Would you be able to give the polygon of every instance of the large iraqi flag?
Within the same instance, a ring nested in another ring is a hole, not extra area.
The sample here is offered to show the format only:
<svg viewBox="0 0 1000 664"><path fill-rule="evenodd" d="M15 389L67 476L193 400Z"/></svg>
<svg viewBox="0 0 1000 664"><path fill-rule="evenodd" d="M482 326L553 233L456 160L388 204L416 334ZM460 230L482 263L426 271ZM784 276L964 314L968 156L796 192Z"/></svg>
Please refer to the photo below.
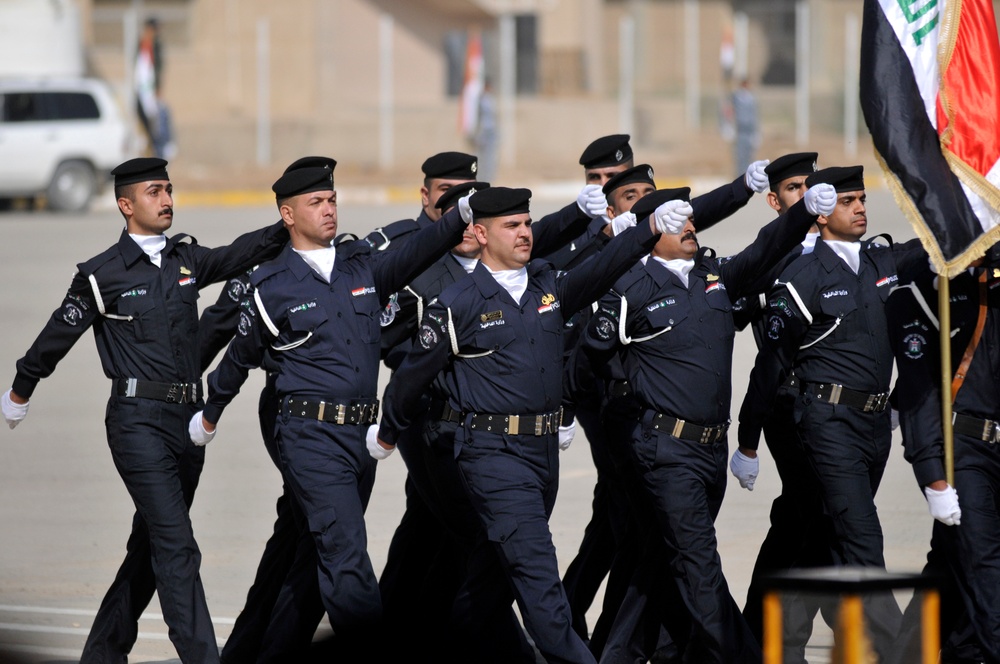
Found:
<svg viewBox="0 0 1000 664"><path fill-rule="evenodd" d="M860 100L877 155L898 204L908 217L940 273L953 277L1000 239L1000 47L991 0L865 0L861 45Z"/></svg>

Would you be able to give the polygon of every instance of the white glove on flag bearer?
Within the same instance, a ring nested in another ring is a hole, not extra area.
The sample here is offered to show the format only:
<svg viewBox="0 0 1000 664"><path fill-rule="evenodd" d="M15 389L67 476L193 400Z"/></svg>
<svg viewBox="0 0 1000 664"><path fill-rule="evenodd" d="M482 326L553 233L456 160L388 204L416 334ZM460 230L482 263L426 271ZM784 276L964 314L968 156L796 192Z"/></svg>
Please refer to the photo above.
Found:
<svg viewBox="0 0 1000 664"><path fill-rule="evenodd" d="M558 439L558 444L561 451L567 450L570 446L575 435L576 427L576 422L574 419L568 426L559 426Z"/></svg>
<svg viewBox="0 0 1000 664"><path fill-rule="evenodd" d="M937 520L948 526L960 525L961 513L957 492L952 486L948 485L945 489L939 491L932 489L928 486L923 489L927 500L930 514Z"/></svg>

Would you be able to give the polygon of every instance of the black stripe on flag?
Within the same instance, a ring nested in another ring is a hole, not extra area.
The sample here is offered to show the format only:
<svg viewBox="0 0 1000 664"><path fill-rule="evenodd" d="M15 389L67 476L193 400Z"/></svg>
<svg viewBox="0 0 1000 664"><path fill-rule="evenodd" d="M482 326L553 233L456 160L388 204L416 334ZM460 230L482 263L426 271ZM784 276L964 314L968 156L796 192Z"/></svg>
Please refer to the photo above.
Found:
<svg viewBox="0 0 1000 664"><path fill-rule="evenodd" d="M972 245L984 232L957 178L950 168L942 153L938 134L928 118L910 63L877 0L865 0L861 41L860 76L860 102L875 148L916 206L926 228L935 239L946 262L955 258Z"/></svg>

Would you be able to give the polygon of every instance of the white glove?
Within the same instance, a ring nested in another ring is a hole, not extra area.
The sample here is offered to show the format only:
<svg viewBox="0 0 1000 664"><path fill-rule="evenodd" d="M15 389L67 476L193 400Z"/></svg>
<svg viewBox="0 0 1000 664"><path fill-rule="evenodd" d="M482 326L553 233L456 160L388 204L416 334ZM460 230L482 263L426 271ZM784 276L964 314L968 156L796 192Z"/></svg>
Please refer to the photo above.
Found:
<svg viewBox="0 0 1000 664"><path fill-rule="evenodd" d="M625 230L635 226L637 222L635 215L630 212L626 212L619 215L610 221L612 228L612 232L613 236L616 236Z"/></svg>
<svg viewBox="0 0 1000 664"><path fill-rule="evenodd" d="M890 414L891 430L894 431L899 427L900 423L899 415L899 411L894 408L890 408Z"/></svg>
<svg viewBox="0 0 1000 664"><path fill-rule="evenodd" d="M576 422L574 419L568 426L559 426L558 439L558 443L560 450L565 451L570 447L576 432Z"/></svg>
<svg viewBox="0 0 1000 664"><path fill-rule="evenodd" d="M745 173L745 183L747 188L757 193L762 193L768 190L770 185L768 176L765 172L765 167L770 163L769 160L759 160L750 164Z"/></svg>
<svg viewBox="0 0 1000 664"><path fill-rule="evenodd" d="M833 185L826 183L819 183L809 188L804 195L804 202L807 212L812 215L828 216L832 213L835 207L837 199L837 195Z"/></svg>
<svg viewBox="0 0 1000 664"><path fill-rule="evenodd" d="M670 200L657 207L653 215L655 224L657 229L660 233L676 235L681 233L688 220L693 214L693 209L691 205L688 201L678 200Z"/></svg>
<svg viewBox="0 0 1000 664"><path fill-rule="evenodd" d="M20 404L16 403L11 400L10 395L12 390L8 389L2 396L0 400L0 404L2 404L2 412L10 429L14 429L26 416L28 411L29 403Z"/></svg>
<svg viewBox="0 0 1000 664"><path fill-rule="evenodd" d="M366 446L371 457L377 460L382 460L388 458L395 450L395 446L388 449L382 446L378 441L378 432L379 428L377 424L372 424L368 429L366 436Z"/></svg>
<svg viewBox="0 0 1000 664"><path fill-rule="evenodd" d="M209 443L215 436L217 429L209 432L205 429L203 421L203 411L198 411L191 419L189 423L189 435L193 443L197 446L203 446Z"/></svg>
<svg viewBox="0 0 1000 664"><path fill-rule="evenodd" d="M458 206L461 218L468 224L473 223L473 213L469 201L472 195L471 193L460 198L458 202Z"/></svg>
<svg viewBox="0 0 1000 664"><path fill-rule="evenodd" d="M749 458L738 449L733 452L730 462L730 469L732 473L739 481L741 487L753 492L754 484L759 472L759 458Z"/></svg>
<svg viewBox="0 0 1000 664"><path fill-rule="evenodd" d="M952 486L948 485L944 490L937 491L928 487L924 488L930 514L937 520L948 526L960 525L961 513L957 492Z"/></svg>
<svg viewBox="0 0 1000 664"><path fill-rule="evenodd" d="M606 198L602 190L602 185L588 184L582 188L577 198L577 204L581 211L592 219L601 215L606 214L608 206Z"/></svg>

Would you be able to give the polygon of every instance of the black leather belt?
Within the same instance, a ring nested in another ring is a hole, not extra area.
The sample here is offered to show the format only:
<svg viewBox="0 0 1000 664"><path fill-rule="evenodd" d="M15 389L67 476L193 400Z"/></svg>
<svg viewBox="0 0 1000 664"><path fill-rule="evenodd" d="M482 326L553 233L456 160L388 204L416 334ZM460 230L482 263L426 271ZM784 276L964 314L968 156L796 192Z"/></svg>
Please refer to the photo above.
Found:
<svg viewBox="0 0 1000 664"><path fill-rule="evenodd" d="M992 444L1000 442L1000 424L994 420L976 418L957 413L953 413L953 432L972 437Z"/></svg>
<svg viewBox="0 0 1000 664"><path fill-rule="evenodd" d="M318 420L336 424L373 424L377 422L379 407L379 400L353 400L337 402L332 402L289 397L284 403L283 412L295 417Z"/></svg>
<svg viewBox="0 0 1000 664"><path fill-rule="evenodd" d="M431 421L445 421L455 423L460 423L463 419L460 411L453 409L448 402L441 401L434 399L428 410L428 419Z"/></svg>
<svg viewBox="0 0 1000 664"><path fill-rule="evenodd" d="M532 435L539 436L557 432L561 423L562 409L548 413L527 415L504 415L484 413L473 414L470 423L470 428L474 430L482 430L513 435Z"/></svg>
<svg viewBox="0 0 1000 664"><path fill-rule="evenodd" d="M711 444L719 441L727 434L729 423L705 427L688 423L680 419L657 412L652 418L653 429L670 431L671 435L677 438L693 441L703 445Z"/></svg>
<svg viewBox="0 0 1000 664"><path fill-rule="evenodd" d="M800 381L794 373L791 373L779 389L779 391L785 391L793 393L797 395L800 390Z"/></svg>
<svg viewBox="0 0 1000 664"><path fill-rule="evenodd" d="M614 399L632 397L632 390L631 386L627 380L613 380L608 383L608 393L609 397Z"/></svg>
<svg viewBox="0 0 1000 664"><path fill-rule="evenodd" d="M170 403L196 403L202 393L201 382L183 383L165 383L128 378L116 379L116 390L118 395L130 398L142 398L163 401Z"/></svg>
<svg viewBox="0 0 1000 664"><path fill-rule="evenodd" d="M802 383L802 392L809 395L818 400L833 404L841 404L867 412L883 412L888 404L889 393L870 394L849 389L841 385L835 384Z"/></svg>

